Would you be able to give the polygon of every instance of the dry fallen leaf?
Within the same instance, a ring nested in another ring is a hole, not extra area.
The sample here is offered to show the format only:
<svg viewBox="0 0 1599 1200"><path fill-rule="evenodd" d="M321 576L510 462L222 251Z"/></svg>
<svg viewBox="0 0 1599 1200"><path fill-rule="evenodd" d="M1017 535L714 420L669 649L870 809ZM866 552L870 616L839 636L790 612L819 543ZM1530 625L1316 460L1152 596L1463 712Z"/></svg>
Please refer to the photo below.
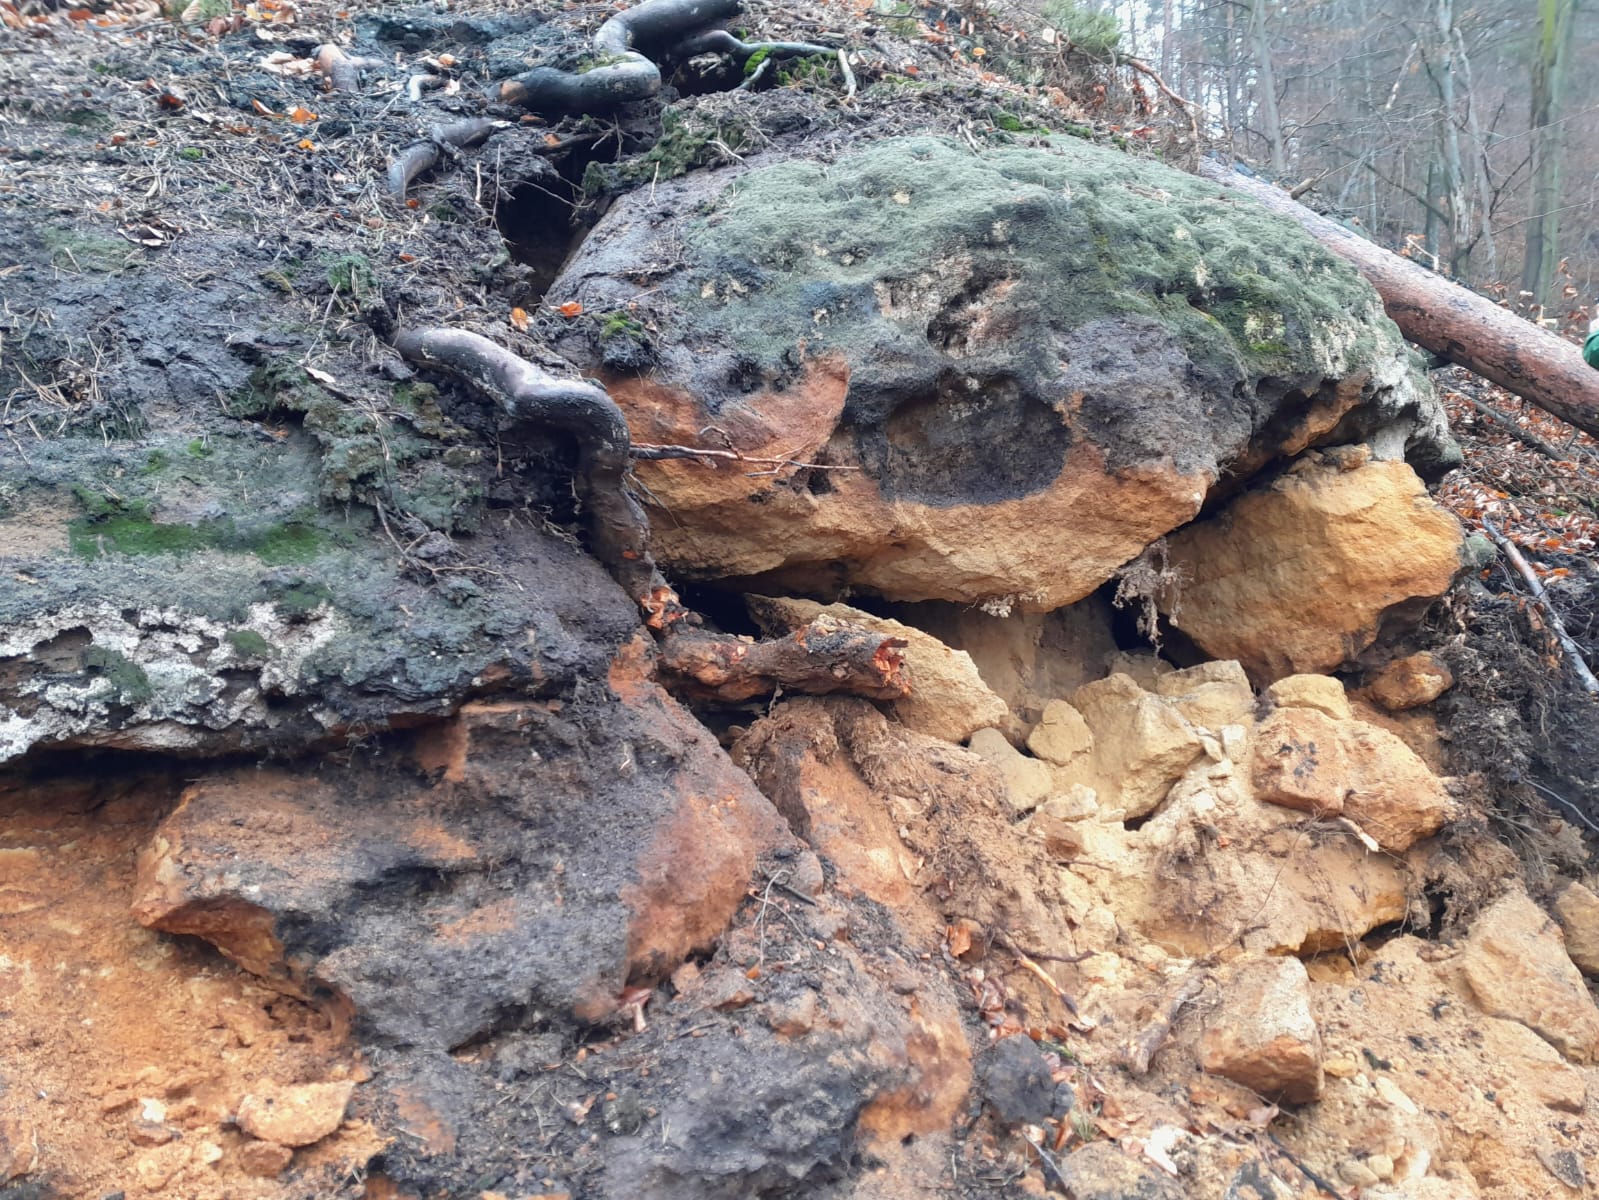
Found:
<svg viewBox="0 0 1599 1200"><path fill-rule="evenodd" d="M298 105L287 114L292 122L299 124L313 122L319 119L318 114Z"/></svg>
<svg viewBox="0 0 1599 1200"><path fill-rule="evenodd" d="M307 151L314 151L316 148L314 143L309 139L301 139L297 144L300 149Z"/></svg>
<svg viewBox="0 0 1599 1200"><path fill-rule="evenodd" d="M529 325L529 317L526 311L519 307L514 307L510 313L509 319L512 326L519 331L526 331Z"/></svg>
<svg viewBox="0 0 1599 1200"><path fill-rule="evenodd" d="M564 317L570 319L580 316L583 312L583 307L581 303L574 301L569 301L560 305L557 311Z"/></svg>

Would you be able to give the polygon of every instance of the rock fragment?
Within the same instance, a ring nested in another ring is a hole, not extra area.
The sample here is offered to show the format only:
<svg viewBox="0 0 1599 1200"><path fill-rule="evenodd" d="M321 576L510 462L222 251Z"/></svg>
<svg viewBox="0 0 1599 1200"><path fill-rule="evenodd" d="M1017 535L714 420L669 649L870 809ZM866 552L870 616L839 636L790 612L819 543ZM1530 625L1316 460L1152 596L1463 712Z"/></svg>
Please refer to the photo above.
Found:
<svg viewBox="0 0 1599 1200"><path fill-rule="evenodd" d="M1056 1090L1047 1059L1030 1037L1019 1034L1000 1039L983 1059L980 1068L985 1097L1001 1121L1011 1126L1042 1123L1053 1114Z"/></svg>
<svg viewBox="0 0 1599 1200"><path fill-rule="evenodd" d="M1298 1104L1318 1099L1323 1087L1321 1038L1311 1011L1308 974L1302 962L1295 958L1279 957L1244 963L1222 987L1222 1001L1200 1039L1200 1061L1205 1070L1225 1077L1255 1091L1267 1099Z"/></svg>
<svg viewBox="0 0 1599 1200"><path fill-rule="evenodd" d="M1359 721L1341 724L1343 750L1349 765L1348 789L1342 811L1389 852L1403 853L1419 840L1438 831L1456 813L1456 806L1441 782L1413 750L1398 737L1380 728Z"/></svg>
<svg viewBox="0 0 1599 1200"><path fill-rule="evenodd" d="M260 1178L276 1178L289 1167L293 1157L293 1150L286 1146L267 1141L250 1141L241 1146L229 1156L245 1174Z"/></svg>
<svg viewBox="0 0 1599 1200"><path fill-rule="evenodd" d="M1267 690L1268 697L1280 708L1309 708L1317 710L1336 720L1349 720L1353 714L1343 683L1332 676L1316 674L1295 674L1276 680Z"/></svg>
<svg viewBox="0 0 1599 1200"><path fill-rule="evenodd" d="M237 1124L252 1137L290 1147L311 1145L334 1132L341 1123L355 1086L351 1080L307 1084L275 1086L246 1096L240 1101L236 1115Z"/></svg>
<svg viewBox="0 0 1599 1200"><path fill-rule="evenodd" d="M1420 652L1396 660L1388 664L1370 685L1368 691L1372 698L1385 709L1391 712L1408 710L1431 702L1454 684L1453 673L1435 654Z"/></svg>
<svg viewBox="0 0 1599 1200"><path fill-rule="evenodd" d="M0 1184L29 1174L37 1164L39 1153L37 1134L14 1113L0 1113Z"/></svg>
<svg viewBox="0 0 1599 1200"><path fill-rule="evenodd" d="M1093 735L1081 713L1065 700L1052 700L1046 706L1039 722L1030 733L1027 740L1027 747L1036 757L1060 766L1069 766L1077 759L1093 750Z"/></svg>
<svg viewBox="0 0 1599 1200"><path fill-rule="evenodd" d="M978 731L971 736L970 749L996 767L1003 776L1011 805L1019 813L1028 812L1042 804L1054 791L1054 780L1046 763L1018 752L998 729L991 728Z"/></svg>
<svg viewBox="0 0 1599 1200"><path fill-rule="evenodd" d="M1275 713L1256 731L1251 777L1257 799L1317 815L1341 814L1350 782L1339 724L1314 708L1285 708Z"/></svg>
<svg viewBox="0 0 1599 1200"><path fill-rule="evenodd" d="M1554 906L1554 914L1564 934L1567 954L1575 965L1587 976L1599 978L1599 897L1582 884L1573 882L1559 894Z"/></svg>
<svg viewBox="0 0 1599 1200"><path fill-rule="evenodd" d="M1599 1011L1580 973L1567 956L1561 934L1555 923L1522 892L1514 891L1499 899L1479 916L1470 933L1462 959L1462 972L1479 1006L1490 1015L1518 1021L1540 1035L1572 1062L1585 1065L1599 1057Z"/></svg>
<svg viewBox="0 0 1599 1200"><path fill-rule="evenodd" d="M1456 519L1432 501L1414 471L1402 461L1370 462L1351 471L1311 454L1265 489L1242 495L1215 517L1191 525L1170 538L1172 563L1185 580L1163 600L1175 623L1212 657L1238 659L1257 683L1267 684L1290 674L1328 672L1373 643L1396 620L1414 615L1447 589L1463 567L1464 536Z"/></svg>
<svg viewBox="0 0 1599 1200"><path fill-rule="evenodd" d="M1203 663L1193 667L1166 673L1156 677L1150 689L1156 694L1173 700L1178 711L1194 725L1217 734L1227 725L1248 721L1254 711L1255 695L1244 668L1236 661L1223 660Z"/></svg>
<svg viewBox="0 0 1599 1200"><path fill-rule="evenodd" d="M907 728L959 744L981 728L1003 725L1010 715L1008 705L984 682L969 654L953 649L921 629L842 604L823 605L811 600L749 596L745 601L753 617L771 632L796 630L819 616L831 616L846 624L905 639L903 654L912 686L911 696L893 702L893 712Z"/></svg>
<svg viewBox="0 0 1599 1200"><path fill-rule="evenodd" d="M1185 717L1176 701L1144 690L1130 676L1116 674L1085 685L1073 695L1073 706L1081 713L1095 740L1092 761L1093 781L1102 811L1123 820L1141 817L1156 809L1182 774L1206 752L1201 735Z"/></svg>
<svg viewBox="0 0 1599 1200"><path fill-rule="evenodd" d="M1061 1160L1061 1172L1069 1194L1077 1200L1183 1200L1187 1193L1181 1182L1168 1176L1148 1162L1132 1157L1110 1142L1095 1141Z"/></svg>

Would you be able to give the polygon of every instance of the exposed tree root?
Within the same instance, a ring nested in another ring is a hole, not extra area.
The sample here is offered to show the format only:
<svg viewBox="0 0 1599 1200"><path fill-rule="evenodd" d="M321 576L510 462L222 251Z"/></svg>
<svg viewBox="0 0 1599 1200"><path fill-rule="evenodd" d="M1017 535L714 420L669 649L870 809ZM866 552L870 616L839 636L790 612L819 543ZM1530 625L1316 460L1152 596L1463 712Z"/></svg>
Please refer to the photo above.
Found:
<svg viewBox="0 0 1599 1200"><path fill-rule="evenodd" d="M519 105L545 113L602 113L655 94L662 84L659 65L633 48L638 44L666 46L719 21L729 19L741 12L740 0L647 0L608 19L595 34L592 48L601 61L583 73L577 73L541 66L496 84L490 91L491 100Z"/></svg>
<svg viewBox="0 0 1599 1200"><path fill-rule="evenodd" d="M635 601L648 613L653 628L665 629L688 615L656 568L649 549L649 526L644 512L626 489L630 439L624 415L603 389L594 385L551 375L485 337L471 332L434 327L404 330L393 339L396 350L409 361L458 376L495 397L510 422L570 433L579 446L579 490L588 514L594 553Z"/></svg>
<svg viewBox="0 0 1599 1200"><path fill-rule="evenodd" d="M905 698L911 691L902 656L905 640L853 627L823 616L782 638L756 643L704 633L682 632L662 640L658 668L662 683L671 690L694 699L733 703L782 690L819 695L842 693L883 700Z"/></svg>
<svg viewBox="0 0 1599 1200"><path fill-rule="evenodd" d="M409 185L415 177L435 166L445 151L478 144L495 132L510 127L510 123L483 118L473 118L431 128L428 139L412 143L399 151L389 169L387 179L389 191L397 197L403 197Z"/></svg>
<svg viewBox="0 0 1599 1200"><path fill-rule="evenodd" d="M855 94L855 80L846 58L839 48L800 42L744 42L725 30L705 28L740 14L741 0L647 0L609 19L598 29L593 44L600 63L579 74L542 66L501 82L491 89L490 99L549 113L602 113L655 94L661 86L661 72L656 60L681 59L708 53L728 55L741 65L758 54L765 59L814 55L837 56L850 98ZM635 49L641 45L655 48L654 60Z"/></svg>
<svg viewBox="0 0 1599 1200"><path fill-rule="evenodd" d="M330 90L348 92L360 91L360 73L364 70L373 69L386 65L381 59L348 55L339 46L329 43L318 48L315 60L318 69L324 77Z"/></svg>

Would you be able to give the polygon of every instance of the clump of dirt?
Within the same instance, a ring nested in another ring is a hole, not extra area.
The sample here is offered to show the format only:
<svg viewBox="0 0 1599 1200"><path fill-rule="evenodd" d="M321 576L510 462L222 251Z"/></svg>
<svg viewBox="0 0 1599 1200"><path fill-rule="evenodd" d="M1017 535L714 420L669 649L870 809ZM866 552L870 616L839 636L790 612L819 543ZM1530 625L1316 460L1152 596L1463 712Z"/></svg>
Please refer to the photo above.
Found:
<svg viewBox="0 0 1599 1200"><path fill-rule="evenodd" d="M282 1183L247 1172L249 1138L232 1123L241 1098L267 1085L366 1078L366 1072L337 1015L270 991L199 939L166 937L140 927L128 916L137 856L183 786L176 769L125 777L111 764L102 776L0 782L0 1015L7 1050L0 1077L7 1115L38 1153L27 1179L43 1196L88 1197L167 1191L194 1200L274 1200L284 1194ZM386 1140L362 1121L352 1119L330 1137L297 1153L293 1164L315 1195L358 1196L365 1164Z"/></svg>

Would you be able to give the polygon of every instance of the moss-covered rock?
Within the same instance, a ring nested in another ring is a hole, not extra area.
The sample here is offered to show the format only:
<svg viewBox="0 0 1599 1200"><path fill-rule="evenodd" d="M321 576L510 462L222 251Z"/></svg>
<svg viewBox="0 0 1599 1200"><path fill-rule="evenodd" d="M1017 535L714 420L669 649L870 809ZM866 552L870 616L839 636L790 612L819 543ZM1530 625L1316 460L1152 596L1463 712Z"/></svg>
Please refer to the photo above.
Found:
<svg viewBox="0 0 1599 1200"><path fill-rule="evenodd" d="M654 463L640 470L669 513L657 529L667 561L706 577L773 575L783 584L861 586L902 599L982 600L1010 596L1032 607L1051 608L1089 592L1152 540L1195 516L1211 488L1320 441L1371 439L1386 457L1407 453L1425 470L1452 459L1442 413L1371 287L1297 228L1184 173L1063 136L1046 149L1001 148L983 152L933 137L880 142L830 162L796 160L696 176L632 194L616 205L552 290L552 301L579 300L589 312L625 312L654 331L658 360L647 379L627 379L608 359L605 336L571 334L564 348L587 368L614 371L613 391L648 440L693 442L714 426L750 455L826 463L827 474L790 465L757 479L742 471ZM638 262L677 262L666 275L637 276Z"/></svg>

